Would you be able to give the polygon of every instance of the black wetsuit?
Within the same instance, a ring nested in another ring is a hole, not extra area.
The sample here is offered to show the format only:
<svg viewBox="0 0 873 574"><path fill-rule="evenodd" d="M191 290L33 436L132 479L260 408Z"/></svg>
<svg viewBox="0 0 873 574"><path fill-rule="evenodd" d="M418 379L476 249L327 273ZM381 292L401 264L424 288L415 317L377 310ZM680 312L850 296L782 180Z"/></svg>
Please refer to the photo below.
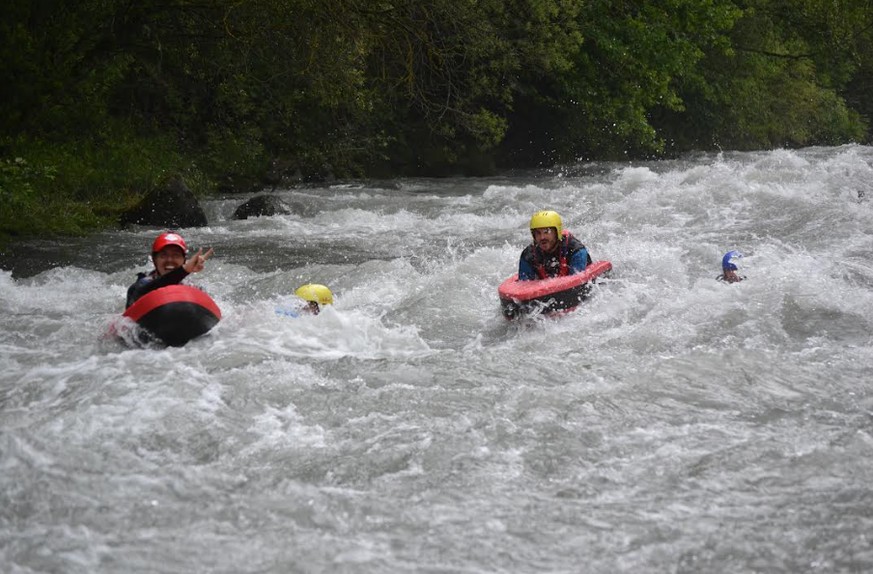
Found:
<svg viewBox="0 0 873 574"><path fill-rule="evenodd" d="M126 308L131 306L135 301L144 295L154 290L167 286L181 283L189 274L181 265L163 276L158 276L155 270L149 273L139 273L134 284L129 287L127 294Z"/></svg>

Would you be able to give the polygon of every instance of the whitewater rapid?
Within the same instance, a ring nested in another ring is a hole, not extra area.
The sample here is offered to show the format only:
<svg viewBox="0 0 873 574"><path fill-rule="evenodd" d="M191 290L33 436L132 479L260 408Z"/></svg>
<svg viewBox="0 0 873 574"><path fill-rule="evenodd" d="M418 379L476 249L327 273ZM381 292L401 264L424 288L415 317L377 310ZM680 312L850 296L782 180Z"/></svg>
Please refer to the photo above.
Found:
<svg viewBox="0 0 873 574"><path fill-rule="evenodd" d="M216 255L189 282L211 293L224 317L211 333L178 349L134 349L105 336L136 273L149 268L148 249L158 229L135 228L64 240L35 240L9 245L0 258L0 570L12 573L75 572L859 572L873 570L873 393L873 147L856 146L694 155L670 162L588 163L489 178L353 182L275 190L285 201L305 207L301 213L236 221L230 215L249 195L206 200L209 227L180 230L191 247L213 247ZM516 268L531 213L554 208L596 259L609 259L615 269L580 309L566 316L509 323L500 316L496 288ZM318 316L292 319L274 312L306 281L330 285L336 302ZM716 282L723 253L741 250L741 284Z"/></svg>

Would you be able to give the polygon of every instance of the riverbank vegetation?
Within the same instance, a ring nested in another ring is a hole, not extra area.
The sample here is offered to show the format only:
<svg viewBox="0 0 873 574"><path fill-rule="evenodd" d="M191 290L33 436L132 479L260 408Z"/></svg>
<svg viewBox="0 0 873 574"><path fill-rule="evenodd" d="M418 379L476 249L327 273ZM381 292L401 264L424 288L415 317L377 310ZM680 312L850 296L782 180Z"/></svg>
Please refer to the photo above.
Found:
<svg viewBox="0 0 873 574"><path fill-rule="evenodd" d="M0 31L0 237L80 232L112 224L123 209L170 176L180 174L195 193L254 190L265 184L333 178L487 174L506 167L545 166L577 160L659 158L691 150L759 149L870 141L873 81L873 4L868 0L257 0L245 3L228 0L8 0Z"/></svg>

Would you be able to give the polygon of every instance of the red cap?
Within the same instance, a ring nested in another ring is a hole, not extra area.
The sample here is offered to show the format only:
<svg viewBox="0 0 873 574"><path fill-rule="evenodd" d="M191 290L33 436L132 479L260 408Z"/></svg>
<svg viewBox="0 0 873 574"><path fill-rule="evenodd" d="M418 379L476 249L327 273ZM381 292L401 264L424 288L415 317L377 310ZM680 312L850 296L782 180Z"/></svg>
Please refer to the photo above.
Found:
<svg viewBox="0 0 873 574"><path fill-rule="evenodd" d="M158 236L155 240L152 247L152 252L153 254L158 252L170 245L175 245L182 248L183 252L187 254L188 249L184 240L180 235L172 232L166 232Z"/></svg>

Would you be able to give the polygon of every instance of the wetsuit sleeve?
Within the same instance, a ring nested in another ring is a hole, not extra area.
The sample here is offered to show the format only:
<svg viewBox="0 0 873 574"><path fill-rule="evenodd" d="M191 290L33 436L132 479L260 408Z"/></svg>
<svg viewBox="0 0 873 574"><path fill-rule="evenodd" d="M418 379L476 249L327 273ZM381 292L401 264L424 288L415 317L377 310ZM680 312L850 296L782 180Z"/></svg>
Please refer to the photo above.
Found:
<svg viewBox="0 0 873 574"><path fill-rule="evenodd" d="M528 262L523 253L519 260L518 280L533 280L538 279L536 272L532 265Z"/></svg>
<svg viewBox="0 0 873 574"><path fill-rule="evenodd" d="M570 271L574 274L582 271L591 263L591 259L587 249L583 247L573 254L569 263Z"/></svg>
<svg viewBox="0 0 873 574"><path fill-rule="evenodd" d="M128 288L125 308L129 308L142 294L141 292L151 280L146 274L139 273L136 281Z"/></svg>
<svg viewBox="0 0 873 574"><path fill-rule="evenodd" d="M133 303L144 295L159 288L180 283L189 273L181 266L163 276L152 279L150 276L141 274L135 283L128 288L126 307L130 307Z"/></svg>

